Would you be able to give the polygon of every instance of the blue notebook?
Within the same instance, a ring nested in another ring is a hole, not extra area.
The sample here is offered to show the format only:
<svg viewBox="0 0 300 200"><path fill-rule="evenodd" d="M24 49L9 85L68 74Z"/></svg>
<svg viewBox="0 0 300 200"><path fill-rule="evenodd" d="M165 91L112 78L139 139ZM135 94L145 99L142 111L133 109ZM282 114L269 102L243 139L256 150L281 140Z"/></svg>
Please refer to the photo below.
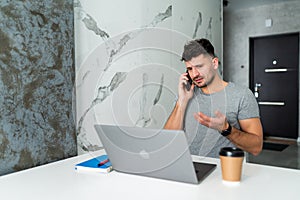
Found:
<svg viewBox="0 0 300 200"><path fill-rule="evenodd" d="M76 163L75 168L77 171L96 172L107 173L111 171L112 171L112 166L109 160L107 155L102 155L85 161L77 164ZM100 162L100 166L99 164Z"/></svg>

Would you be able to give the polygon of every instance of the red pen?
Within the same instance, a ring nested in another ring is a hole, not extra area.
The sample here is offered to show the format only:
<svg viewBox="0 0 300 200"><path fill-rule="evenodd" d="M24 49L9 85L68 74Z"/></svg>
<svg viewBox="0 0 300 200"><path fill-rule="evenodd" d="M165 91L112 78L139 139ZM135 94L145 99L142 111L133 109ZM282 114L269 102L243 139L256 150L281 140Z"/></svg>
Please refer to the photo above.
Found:
<svg viewBox="0 0 300 200"><path fill-rule="evenodd" d="M98 163L98 167L99 167L107 163L108 161L109 163L109 159L106 159Z"/></svg>

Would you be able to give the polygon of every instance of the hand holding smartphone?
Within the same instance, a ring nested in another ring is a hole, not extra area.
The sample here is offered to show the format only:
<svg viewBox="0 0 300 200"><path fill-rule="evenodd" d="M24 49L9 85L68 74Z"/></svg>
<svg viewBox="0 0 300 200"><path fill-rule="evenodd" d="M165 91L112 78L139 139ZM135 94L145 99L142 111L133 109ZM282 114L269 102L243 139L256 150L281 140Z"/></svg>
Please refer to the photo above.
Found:
<svg viewBox="0 0 300 200"><path fill-rule="evenodd" d="M187 90L189 91L191 87L191 86L193 83L193 82L188 72L188 70L186 70L188 81L188 83L186 85Z"/></svg>

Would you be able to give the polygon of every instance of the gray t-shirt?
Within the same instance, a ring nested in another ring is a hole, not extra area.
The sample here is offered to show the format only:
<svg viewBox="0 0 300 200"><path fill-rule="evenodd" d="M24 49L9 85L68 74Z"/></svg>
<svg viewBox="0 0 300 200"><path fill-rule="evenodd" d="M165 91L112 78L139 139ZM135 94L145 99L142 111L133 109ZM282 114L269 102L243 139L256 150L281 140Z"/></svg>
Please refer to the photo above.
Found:
<svg viewBox="0 0 300 200"><path fill-rule="evenodd" d="M222 91L210 94L204 94L200 88L195 87L193 98L189 102L185 115L184 122L184 127L190 147L191 154L196 155L212 157L220 157L218 155L220 148L227 146L235 146L227 138L222 136L217 130L208 128L202 125L197 121L195 119L193 115L197 112L202 112L207 115L213 117L216 110L217 110L226 115L228 121L234 128L240 129L239 119L240 120L259 117L259 110L257 102L252 92L247 88L238 86L230 82Z"/></svg>

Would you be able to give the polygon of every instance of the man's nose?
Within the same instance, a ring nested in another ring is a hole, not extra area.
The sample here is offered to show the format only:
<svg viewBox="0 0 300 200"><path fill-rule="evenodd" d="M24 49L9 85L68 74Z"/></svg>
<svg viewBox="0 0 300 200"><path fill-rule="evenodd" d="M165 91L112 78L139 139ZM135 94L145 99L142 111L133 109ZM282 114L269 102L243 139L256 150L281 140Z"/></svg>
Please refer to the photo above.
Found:
<svg viewBox="0 0 300 200"><path fill-rule="evenodd" d="M200 75L200 74L197 68L196 67L192 67L192 73L193 77L196 77Z"/></svg>

